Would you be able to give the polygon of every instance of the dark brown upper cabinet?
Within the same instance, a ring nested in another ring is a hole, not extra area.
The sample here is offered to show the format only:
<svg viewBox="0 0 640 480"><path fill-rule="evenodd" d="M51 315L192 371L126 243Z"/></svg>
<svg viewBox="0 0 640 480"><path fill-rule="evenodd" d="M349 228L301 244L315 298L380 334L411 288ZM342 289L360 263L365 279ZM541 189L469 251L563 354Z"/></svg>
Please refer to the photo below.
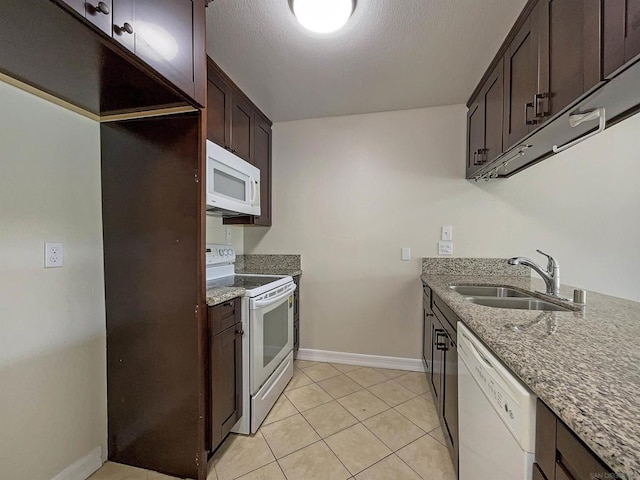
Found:
<svg viewBox="0 0 640 480"><path fill-rule="evenodd" d="M607 0L603 2L604 14L604 75L608 78L623 66L636 58L640 53L640 0Z"/></svg>
<svg viewBox="0 0 640 480"><path fill-rule="evenodd" d="M231 142L230 146L232 152L250 163L255 164L254 159L254 139L255 115L254 111L247 101L240 95L232 91L231 102Z"/></svg>
<svg viewBox="0 0 640 480"><path fill-rule="evenodd" d="M246 216L223 218L223 224L268 226L272 225L272 207L271 196L272 174L272 123L246 96L212 59L208 58L207 66L208 84L207 117L207 139L221 146L257 167L260 171L260 190L261 216Z"/></svg>
<svg viewBox="0 0 640 480"><path fill-rule="evenodd" d="M209 63L208 70L207 124L207 139L225 148L230 149L230 140L231 134L230 130L231 122L230 118L231 106L231 88Z"/></svg>
<svg viewBox="0 0 640 480"><path fill-rule="evenodd" d="M600 24L601 12L601 0L539 0L538 17L540 48L538 96L535 101L534 109L538 125L557 114L591 88L602 80L602 69L600 51L601 28Z"/></svg>
<svg viewBox="0 0 640 480"><path fill-rule="evenodd" d="M503 86L504 80L503 61L500 61L486 81L476 99L469 108L467 123L467 177L472 177L475 172L485 164L493 160L503 152L503 117L504 103Z"/></svg>
<svg viewBox="0 0 640 480"><path fill-rule="evenodd" d="M237 155L243 159L255 165L253 160L254 152L255 107L251 103L227 76L219 68L213 61L209 59L207 68L209 96L207 103L208 111L208 139Z"/></svg>
<svg viewBox="0 0 640 480"><path fill-rule="evenodd" d="M113 38L130 50L186 93L203 105L204 92L200 92L199 81L200 67L196 68L196 63L204 63L204 52L194 40L194 35L198 35L198 27L194 22L199 18L198 3L191 0L113 0Z"/></svg>
<svg viewBox="0 0 640 480"><path fill-rule="evenodd" d="M545 0L540 0L529 16L527 16L509 45L504 56L504 125L503 138L505 150L516 144L530 132L538 122L543 113L539 109L541 94L538 89L538 81L540 69L540 52L544 50L540 45L540 8Z"/></svg>

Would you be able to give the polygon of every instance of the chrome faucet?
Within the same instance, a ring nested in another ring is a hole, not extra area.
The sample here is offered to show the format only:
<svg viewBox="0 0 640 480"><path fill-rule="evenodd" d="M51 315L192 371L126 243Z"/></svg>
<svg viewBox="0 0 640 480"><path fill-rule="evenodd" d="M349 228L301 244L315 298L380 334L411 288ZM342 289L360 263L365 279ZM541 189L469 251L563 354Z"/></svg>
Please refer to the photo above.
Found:
<svg viewBox="0 0 640 480"><path fill-rule="evenodd" d="M542 277L546 284L546 294L560 299L560 268L559 264L555 258L539 250L535 250L539 253L547 257L548 259L547 271L544 270L538 265L530 259L523 257L515 257L508 260L509 265L522 265L530 267Z"/></svg>

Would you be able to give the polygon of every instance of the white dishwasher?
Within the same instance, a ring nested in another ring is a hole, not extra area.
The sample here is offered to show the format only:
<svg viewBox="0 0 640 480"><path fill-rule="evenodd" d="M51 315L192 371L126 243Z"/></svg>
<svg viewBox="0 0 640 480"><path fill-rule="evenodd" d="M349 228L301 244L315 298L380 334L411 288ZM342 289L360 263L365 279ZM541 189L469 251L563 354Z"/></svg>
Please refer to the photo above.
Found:
<svg viewBox="0 0 640 480"><path fill-rule="evenodd" d="M535 424L536 396L520 383L470 331L460 321L457 325L458 353L459 439L459 480L531 480L535 446Z"/></svg>

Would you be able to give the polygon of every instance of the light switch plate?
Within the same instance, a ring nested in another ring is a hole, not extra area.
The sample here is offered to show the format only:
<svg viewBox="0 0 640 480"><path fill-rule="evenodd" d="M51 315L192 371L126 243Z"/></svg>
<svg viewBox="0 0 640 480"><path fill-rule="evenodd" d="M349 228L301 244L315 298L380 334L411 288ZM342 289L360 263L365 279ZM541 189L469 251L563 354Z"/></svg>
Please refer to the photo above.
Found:
<svg viewBox="0 0 640 480"><path fill-rule="evenodd" d="M63 266L63 247L62 243L45 243L45 255L44 264L45 268L55 268Z"/></svg>
<svg viewBox="0 0 640 480"><path fill-rule="evenodd" d="M438 243L438 254L441 255L445 255L449 256L453 255L453 242L447 241L441 241L439 242Z"/></svg>
<svg viewBox="0 0 640 480"><path fill-rule="evenodd" d="M402 247L401 250L401 259L404 261L409 261L411 258L411 249L408 247Z"/></svg>
<svg viewBox="0 0 640 480"><path fill-rule="evenodd" d="M441 240L446 241L451 241L453 240L452 235L452 226L442 226L441 236Z"/></svg>

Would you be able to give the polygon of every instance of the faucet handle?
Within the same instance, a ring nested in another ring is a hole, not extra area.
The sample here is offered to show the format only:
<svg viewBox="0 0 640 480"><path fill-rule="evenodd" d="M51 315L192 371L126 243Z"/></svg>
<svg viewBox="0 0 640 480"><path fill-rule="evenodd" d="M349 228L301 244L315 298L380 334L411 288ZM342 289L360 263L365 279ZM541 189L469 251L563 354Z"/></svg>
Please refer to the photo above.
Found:
<svg viewBox="0 0 640 480"><path fill-rule="evenodd" d="M548 273L553 273L554 269L559 267L559 264L555 258L548 254L538 249L536 251L540 254L548 258L548 262L547 269Z"/></svg>

